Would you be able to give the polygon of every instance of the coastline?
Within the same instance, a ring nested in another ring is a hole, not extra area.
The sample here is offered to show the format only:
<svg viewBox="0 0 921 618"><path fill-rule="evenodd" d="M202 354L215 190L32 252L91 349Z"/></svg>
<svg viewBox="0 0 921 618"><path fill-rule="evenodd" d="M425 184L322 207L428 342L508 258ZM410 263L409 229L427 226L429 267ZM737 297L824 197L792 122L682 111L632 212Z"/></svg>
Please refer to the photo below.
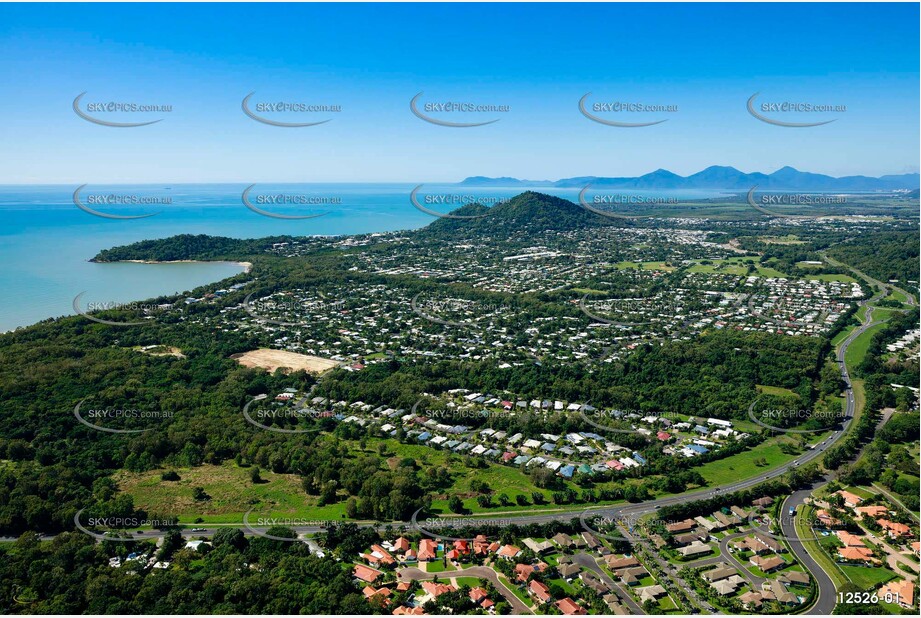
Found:
<svg viewBox="0 0 921 618"><path fill-rule="evenodd" d="M251 271L253 266L251 262L220 260L211 261L205 260L174 260L168 261L146 260L117 260L109 263L130 263L153 264L168 264L191 263L200 263L204 264L223 263L236 264L242 266L244 270L243 274L247 274ZM105 263L103 262L95 262L98 263Z"/></svg>

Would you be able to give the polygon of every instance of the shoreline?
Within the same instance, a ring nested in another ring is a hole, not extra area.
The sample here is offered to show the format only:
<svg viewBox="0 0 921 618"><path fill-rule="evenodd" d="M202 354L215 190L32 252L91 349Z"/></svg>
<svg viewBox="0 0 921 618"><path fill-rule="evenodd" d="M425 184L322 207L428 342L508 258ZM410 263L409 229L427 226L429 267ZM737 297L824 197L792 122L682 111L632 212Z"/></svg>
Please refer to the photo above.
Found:
<svg viewBox="0 0 921 618"><path fill-rule="evenodd" d="M243 274L247 274L251 271L253 266L251 262L222 260L209 261L207 260L172 260L168 261L146 260L117 260L110 262L94 262L97 263L129 263L152 264L178 264L182 263L203 264L210 264L221 263L236 264L243 267Z"/></svg>

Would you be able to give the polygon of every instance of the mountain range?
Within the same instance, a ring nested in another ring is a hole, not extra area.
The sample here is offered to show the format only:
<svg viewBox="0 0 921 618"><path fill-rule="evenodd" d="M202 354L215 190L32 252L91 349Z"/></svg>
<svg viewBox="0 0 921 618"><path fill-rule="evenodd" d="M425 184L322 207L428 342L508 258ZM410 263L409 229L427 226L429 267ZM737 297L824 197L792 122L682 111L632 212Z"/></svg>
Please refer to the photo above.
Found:
<svg viewBox="0 0 921 618"><path fill-rule="evenodd" d="M917 174L886 175L881 177L857 176L834 177L826 175L800 171L788 166L769 174L758 172L746 173L729 166L711 166L697 173L684 177L664 169L660 169L638 177L609 177L591 176L567 178L554 181L545 180L536 181L505 177L494 178L481 176L470 176L458 184L462 186L497 187L541 187L578 188L591 184L597 187L646 190L699 189L722 190L749 190L756 185L760 191L775 190L873 192L877 191L916 190L921 186L921 177Z"/></svg>

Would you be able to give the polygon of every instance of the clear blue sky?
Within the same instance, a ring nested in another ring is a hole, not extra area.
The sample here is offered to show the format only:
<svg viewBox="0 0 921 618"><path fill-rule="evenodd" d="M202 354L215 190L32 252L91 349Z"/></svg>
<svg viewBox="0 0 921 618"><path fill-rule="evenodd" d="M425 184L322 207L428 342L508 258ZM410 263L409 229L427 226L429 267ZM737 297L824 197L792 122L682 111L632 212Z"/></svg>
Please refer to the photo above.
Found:
<svg viewBox="0 0 921 618"><path fill-rule="evenodd" d="M772 171L784 165L834 175L876 175L919 171L919 8L917 4L485 5L220 5L0 5L0 154L0 183L452 181L471 175L551 179L580 175L639 175L662 167L686 175L713 164L732 165L744 171ZM479 128L453 129L425 123L409 113L409 99L421 90L427 97L510 105L500 122ZM831 125L806 129L781 128L754 120L745 110L746 99L759 90L770 101L811 101L848 106ZM290 100L343 106L331 123L291 130L259 124L242 114L240 100L253 90L259 100ZM80 119L70 109L74 97L85 90L89 100L171 104L173 109L159 125L126 129L103 128ZM597 101L622 100L679 106L668 122L649 128L610 128L588 120L578 113L577 100L589 90Z"/></svg>

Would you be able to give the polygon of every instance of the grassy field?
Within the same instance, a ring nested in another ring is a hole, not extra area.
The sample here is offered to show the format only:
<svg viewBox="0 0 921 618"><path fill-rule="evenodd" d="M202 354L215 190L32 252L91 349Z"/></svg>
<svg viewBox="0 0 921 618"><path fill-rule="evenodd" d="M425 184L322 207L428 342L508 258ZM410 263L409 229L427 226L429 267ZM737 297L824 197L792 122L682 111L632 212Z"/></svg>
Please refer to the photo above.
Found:
<svg viewBox="0 0 921 618"><path fill-rule="evenodd" d="M799 278L817 280L828 282L833 282L852 283L856 281L854 278L848 275L840 274L807 274Z"/></svg>
<svg viewBox="0 0 921 618"><path fill-rule="evenodd" d="M712 486L726 484L756 475L796 459L800 455L787 455L780 450L779 440L791 442L788 438L772 438L748 451L704 464L696 469ZM756 466L754 461L763 458L768 462L766 466Z"/></svg>
<svg viewBox="0 0 921 618"><path fill-rule="evenodd" d="M241 468L230 462L220 465L205 465L189 469L183 468L177 469L181 481L162 481L159 470L140 473L120 472L113 477L122 491L132 496L137 507L158 515L178 515L181 523L194 523L199 518L207 523L242 523L242 515L251 508L255 509L252 517L292 517L316 519L339 519L344 510L344 503L317 508L314 498L308 497L301 488L299 478L295 475L275 474L269 471L261 471L262 483L254 484L250 479L250 468ZM192 495L194 487L201 487L211 499L197 502Z"/></svg>
<svg viewBox="0 0 921 618"><path fill-rule="evenodd" d="M895 578L897 574L884 568L872 567L850 566L842 565L840 568L849 579L856 585L865 590L875 589L879 586Z"/></svg>
<svg viewBox="0 0 921 618"><path fill-rule="evenodd" d="M466 585L472 588L480 585L480 580L475 577L457 577L455 579L458 586Z"/></svg>
<svg viewBox="0 0 921 618"><path fill-rule="evenodd" d="M760 241L766 244L791 245L802 244L806 243L796 235L790 234L783 236L765 236L759 237Z"/></svg>
<svg viewBox="0 0 921 618"><path fill-rule="evenodd" d="M861 363L866 354L873 335L884 328L884 324L878 324L863 332L849 345L845 355L845 361L849 369L852 369ZM874 318L877 316L878 309L874 313Z"/></svg>
<svg viewBox="0 0 921 618"><path fill-rule="evenodd" d="M664 262L639 262L625 261L617 263L613 266L619 270L630 269L655 270L672 271L676 270L676 267L668 265Z"/></svg>
<svg viewBox="0 0 921 618"><path fill-rule="evenodd" d="M765 394L772 395L794 397L799 397L791 390L786 388L762 385L756 385L756 389L760 392Z"/></svg>

